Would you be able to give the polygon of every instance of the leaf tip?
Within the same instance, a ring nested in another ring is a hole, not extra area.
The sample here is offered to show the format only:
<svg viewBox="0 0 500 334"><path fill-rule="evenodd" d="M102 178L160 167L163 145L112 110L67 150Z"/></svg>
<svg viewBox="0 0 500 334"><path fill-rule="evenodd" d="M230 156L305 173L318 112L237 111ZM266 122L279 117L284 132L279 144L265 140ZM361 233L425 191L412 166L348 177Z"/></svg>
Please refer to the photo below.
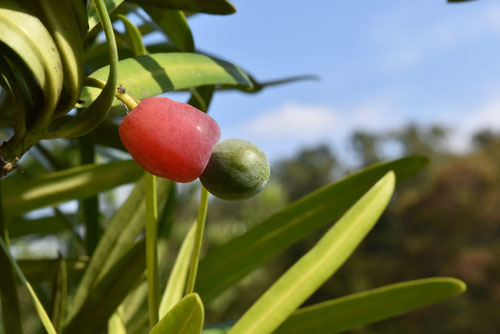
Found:
<svg viewBox="0 0 500 334"><path fill-rule="evenodd" d="M389 188L393 189L395 188L396 180L396 175L394 171L392 170L391 170L385 174L379 182L379 183L383 183L387 185Z"/></svg>
<svg viewBox="0 0 500 334"><path fill-rule="evenodd" d="M444 278L448 283L453 284L454 288L455 286L455 291L457 295L463 293L467 290L467 286L465 282L456 278L451 277L448 277Z"/></svg>

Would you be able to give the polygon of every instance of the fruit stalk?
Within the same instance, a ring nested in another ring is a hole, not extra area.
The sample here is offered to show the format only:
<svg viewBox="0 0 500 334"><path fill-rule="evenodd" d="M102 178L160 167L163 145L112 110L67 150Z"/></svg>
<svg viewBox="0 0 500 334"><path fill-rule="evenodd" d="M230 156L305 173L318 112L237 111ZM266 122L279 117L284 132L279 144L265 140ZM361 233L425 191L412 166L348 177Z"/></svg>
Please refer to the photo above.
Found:
<svg viewBox="0 0 500 334"><path fill-rule="evenodd" d="M146 200L146 261L148 288L148 302L150 329L158 322L159 298L159 283L158 276L157 253L157 220L158 222L157 207L156 176L155 176L145 171L144 177Z"/></svg>
<svg viewBox="0 0 500 334"><path fill-rule="evenodd" d="M195 236L194 247L192 252L191 261L188 279L186 286L185 296L193 292L195 284L198 266L205 224L208 206L209 194L205 187L201 186L201 192L200 205L197 218Z"/></svg>

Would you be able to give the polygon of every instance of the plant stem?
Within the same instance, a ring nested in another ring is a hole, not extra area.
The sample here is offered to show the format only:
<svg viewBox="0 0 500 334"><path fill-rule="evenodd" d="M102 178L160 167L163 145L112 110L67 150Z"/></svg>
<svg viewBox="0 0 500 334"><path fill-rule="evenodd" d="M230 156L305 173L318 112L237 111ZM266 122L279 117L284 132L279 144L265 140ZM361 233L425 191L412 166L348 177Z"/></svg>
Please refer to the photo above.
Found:
<svg viewBox="0 0 500 334"><path fill-rule="evenodd" d="M158 322L159 298L159 282L158 275L157 252L157 220L158 222L157 205L156 178L157 177L145 171L144 178L145 185L146 207L146 263L148 287L148 301L149 311L150 329Z"/></svg>
<svg viewBox="0 0 500 334"><path fill-rule="evenodd" d="M200 205L197 218L194 245L191 258L191 261L188 279L185 295L189 294L194 292L194 288L196 280L197 271L203 236L206 217L208 206L209 192L201 185L201 192Z"/></svg>
<svg viewBox="0 0 500 334"><path fill-rule="evenodd" d="M0 276L0 296L2 309L3 331L4 333L23 334L21 315L16 283L14 272L9 260L5 253L0 251L0 266L2 274ZM1 187L0 190L0 237L5 243L7 245L9 244L7 228L6 227L6 223L4 219L1 195Z"/></svg>
<svg viewBox="0 0 500 334"><path fill-rule="evenodd" d="M115 93L115 97L119 100L130 110L134 109L137 106L138 102L131 96L127 94L125 89L120 86L116 89ZM85 77L83 80L83 84L86 86L102 89L103 89L106 83L106 82L103 81L99 79L90 77Z"/></svg>

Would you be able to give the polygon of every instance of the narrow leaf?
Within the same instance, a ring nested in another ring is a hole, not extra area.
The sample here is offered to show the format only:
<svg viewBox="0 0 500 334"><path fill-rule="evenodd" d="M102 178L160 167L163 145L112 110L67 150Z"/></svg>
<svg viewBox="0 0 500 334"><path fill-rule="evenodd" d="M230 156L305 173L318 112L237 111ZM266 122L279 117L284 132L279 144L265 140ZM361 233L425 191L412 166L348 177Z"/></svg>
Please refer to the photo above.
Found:
<svg viewBox="0 0 500 334"><path fill-rule="evenodd" d="M220 84L251 87L252 83L245 73L237 66L227 62L199 54L189 53L160 53L121 60L118 64L118 84L126 90L128 94L140 100L174 90L181 90L199 86ZM80 106L84 107L96 99L100 92L100 88L84 87L80 99L85 102ZM108 75L109 65L93 73L90 77L104 80ZM121 105L119 101L115 99L114 105Z"/></svg>
<svg viewBox="0 0 500 334"><path fill-rule="evenodd" d="M123 308L119 307L116 312L114 312L108 322L108 334L127 334L126 327L123 318L122 309Z"/></svg>
<svg viewBox="0 0 500 334"><path fill-rule="evenodd" d="M99 165L95 164L91 164L43 175L37 178L26 180L6 180L3 185L5 194L9 194L4 199L5 216L16 216L35 209L55 204L74 199L80 199L94 195L122 184L128 183L138 178L143 172L142 168L134 161L122 161Z"/></svg>
<svg viewBox="0 0 500 334"><path fill-rule="evenodd" d="M318 81L319 77L315 75L311 75L305 74L307 75L300 75L265 81L260 82L256 80L252 75L248 75L252 83L252 87L235 87L240 91L248 93L257 93L265 88L273 86L287 84L302 81ZM236 89L230 86L226 87L222 86L221 89Z"/></svg>
<svg viewBox="0 0 500 334"><path fill-rule="evenodd" d="M44 281L50 281L58 271L60 266L60 259L54 258L56 259L21 259L16 261L29 281L34 283ZM64 259L68 277L77 277L82 274L88 263L88 257L84 256L74 258L68 258Z"/></svg>
<svg viewBox="0 0 500 334"><path fill-rule="evenodd" d="M23 334L23 325L20 304L20 300L18 294L17 282L15 276L14 267L10 264L10 260L7 254L0 252L0 268L2 268L2 273L0 276L0 306L2 310L2 327L4 332L14 334ZM9 244L9 236L3 211L2 198L3 197L1 179L0 181L0 240L5 241L7 248Z"/></svg>
<svg viewBox="0 0 500 334"><path fill-rule="evenodd" d="M215 86L203 86L199 87L190 90L191 92L191 97L188 103L192 106L204 112L208 112L208 109L215 91Z"/></svg>
<svg viewBox="0 0 500 334"><path fill-rule="evenodd" d="M171 333L182 334L200 334L202 330L204 319L204 311L202 302L200 298L197 294L193 293L186 296L173 307L160 321L157 325L152 328L149 334L167 334Z"/></svg>
<svg viewBox="0 0 500 334"><path fill-rule="evenodd" d="M136 26L125 16L120 14L118 16L124 24L126 31L126 33L130 41L130 47L136 57L137 56L146 55L147 51L142 39L140 32Z"/></svg>
<svg viewBox="0 0 500 334"><path fill-rule="evenodd" d="M183 12L179 10L161 9L150 6L143 6L143 8L151 18L163 31L167 35L171 42L177 46L182 52L194 52L194 40L186 18Z"/></svg>
<svg viewBox="0 0 500 334"><path fill-rule="evenodd" d="M253 333L266 334L271 333L282 323L335 272L347 259L376 223L391 198L395 184L395 176L393 172L389 172L352 206L333 227L331 227L312 249L303 256L265 292L239 320L228 333L232 334Z"/></svg>
<svg viewBox="0 0 500 334"><path fill-rule="evenodd" d="M103 277L94 284L92 290L88 295L78 312L65 323L63 334L93 333L98 333L105 329L108 320L126 296L125 291L129 291L140 278L143 274L145 269L145 249L144 238L137 242L120 257L106 273Z"/></svg>
<svg viewBox="0 0 500 334"><path fill-rule="evenodd" d="M48 334L57 334L55 329L48 316L43 306L36 295L30 284L27 280L20 268L17 264L15 260L10 253L7 246L0 237L0 246L14 268L21 282L28 291L31 298L36 311L44 327Z"/></svg>
<svg viewBox="0 0 500 334"><path fill-rule="evenodd" d="M183 242L178 254L173 268L171 272L160 304L159 313L160 319L182 298L185 288L191 255L194 243L195 231L196 225L193 224Z"/></svg>
<svg viewBox="0 0 500 334"><path fill-rule="evenodd" d="M461 281L453 278L437 277L397 283L331 300L302 308L295 311L273 334L302 334L306 333L323 334L330 334L339 333L351 328L376 322L408 312L452 297L465 291L465 284ZM234 324L232 321L202 330L204 334L226 334Z"/></svg>
<svg viewBox="0 0 500 334"><path fill-rule="evenodd" d="M53 285L52 307L51 312L51 320L58 332L60 331L62 326L62 322L65 316L67 297L67 290L68 278L66 264L65 259L61 258L59 261L59 265Z"/></svg>
<svg viewBox="0 0 500 334"><path fill-rule="evenodd" d="M90 31L96 26L100 23L98 14L92 2L90 0L87 11L88 19L88 31ZM124 0L104 0L105 5L108 13L110 13L114 11L119 5L123 3Z"/></svg>
<svg viewBox="0 0 500 334"><path fill-rule="evenodd" d="M226 289L234 284L254 269L264 264L271 258L297 241L333 221L341 215L380 178L390 170L394 170L398 183L403 182L421 170L427 163L428 159L418 156L413 156L391 162L374 165L335 183L326 186L300 199L281 211L273 215L245 233L211 252L200 262L199 273L196 290L205 302L211 300Z"/></svg>
<svg viewBox="0 0 500 334"><path fill-rule="evenodd" d="M464 283L455 278L430 278L398 283L350 295L299 309L276 330L273 334L300 334L304 333L327 334L339 333L351 328L375 322L402 314L443 300L464 292L466 288Z"/></svg>
<svg viewBox="0 0 500 334"><path fill-rule="evenodd" d="M52 139L61 137L72 138L79 137L88 133L95 129L106 117L113 102L117 85L118 73L118 54L113 27L103 0L92 0L102 24L108 47L108 75L100 81L104 83L99 92L91 104L84 110L69 118L65 116L55 119L50 126L50 130L42 136L45 139Z"/></svg>
<svg viewBox="0 0 500 334"><path fill-rule="evenodd" d="M144 228L145 207L144 198L144 182L140 179L126 201L111 219L106 230L99 243L80 283L74 296L69 318L74 318L85 302L90 297L92 289L96 281L100 280L123 255L125 251L132 245ZM158 183L158 198L162 199L161 206L162 208L167 199L166 194L172 185L170 181L162 178Z"/></svg>
<svg viewBox="0 0 500 334"><path fill-rule="evenodd" d="M34 219L27 219L20 217L13 219L9 220L8 224L9 234L10 238L17 238L26 236L31 235L37 235L41 236L51 234L56 234L67 230L67 225L59 217L53 216L48 216Z"/></svg>

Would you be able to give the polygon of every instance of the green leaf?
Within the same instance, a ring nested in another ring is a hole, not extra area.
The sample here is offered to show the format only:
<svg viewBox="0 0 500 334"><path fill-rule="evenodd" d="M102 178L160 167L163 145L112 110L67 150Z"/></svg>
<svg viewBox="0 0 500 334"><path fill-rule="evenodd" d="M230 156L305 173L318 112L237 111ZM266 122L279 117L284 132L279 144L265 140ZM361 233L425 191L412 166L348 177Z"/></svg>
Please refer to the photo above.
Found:
<svg viewBox="0 0 500 334"><path fill-rule="evenodd" d="M163 31L167 35L171 42L177 46L182 52L194 52L194 43L192 34L184 13L180 10L162 9L150 6L143 6L143 8L151 18Z"/></svg>
<svg viewBox="0 0 500 334"><path fill-rule="evenodd" d="M140 179L126 201L110 220L107 225L108 227L103 235L79 284L75 293L71 307L69 318L75 317L87 299L91 297L93 287L97 281L103 278L112 267L123 255L126 249L130 247L144 228L145 207L144 198L144 181ZM161 200L160 207L164 206L167 199L166 194L172 186L172 182L166 179L160 179L158 182L158 196Z"/></svg>
<svg viewBox="0 0 500 334"><path fill-rule="evenodd" d="M185 53L158 53L134 58L130 58L119 61L118 66L119 79L118 84L125 88L128 94L140 100L174 90L181 90L199 86L220 84L252 87L251 81L239 67L222 60L215 59L201 54ZM85 87L80 98L84 103L80 106L85 107L99 95L100 89ZM109 65L93 73L90 77L102 80L108 76ZM121 105L119 101L115 99L114 105Z"/></svg>
<svg viewBox="0 0 500 334"><path fill-rule="evenodd" d="M25 276L31 282L35 282L48 281L54 278L58 271L60 266L60 259L22 259L17 261ZM76 258L70 258L64 259L68 277L77 277L82 274L88 263L88 257L84 256Z"/></svg>
<svg viewBox="0 0 500 334"><path fill-rule="evenodd" d="M195 289L206 303L234 284L254 269L266 263L266 261L304 237L335 220L342 214L379 179L389 171L394 170L398 183L403 182L421 170L429 162L426 158L419 156L413 156L391 162L374 165L335 183L325 186L295 202L283 210L273 215L242 235L233 239L226 244L209 253L200 263L197 285Z"/></svg>
<svg viewBox="0 0 500 334"><path fill-rule="evenodd" d="M92 72L99 69L109 64L107 60L106 56L108 52L107 45L104 43L98 43L88 49L85 53L85 64ZM180 50L174 45L170 43L161 42L161 43L151 44L147 46L147 50L151 53L162 53L179 52ZM117 43L119 58L121 60L133 57L133 53L129 46L119 40L118 39Z"/></svg>
<svg viewBox="0 0 500 334"><path fill-rule="evenodd" d="M56 119L50 124L50 130L42 136L45 139L52 139L61 137L70 138L75 138L86 134L95 129L106 117L113 102L117 85L118 73L118 53L112 24L108 14L105 8L104 0L92 0L96 9L103 27L109 52L108 57L109 64L106 78L100 81L104 85L99 89L99 93L95 98L91 104L84 110L71 117L64 116Z"/></svg>
<svg viewBox="0 0 500 334"><path fill-rule="evenodd" d="M70 0L71 6L79 27L81 40L82 39L83 40L89 29L88 22L87 6L86 5L87 1L77 0Z"/></svg>
<svg viewBox="0 0 500 334"><path fill-rule="evenodd" d="M204 86L198 87L190 90L191 92L191 97L188 103L192 106L204 112L207 112L215 91L215 86Z"/></svg>
<svg viewBox="0 0 500 334"><path fill-rule="evenodd" d="M31 103L31 97L26 85L20 75L15 69L12 69L7 60L0 55L0 85L3 89L1 90L12 99L9 102L7 98L4 99L4 103L10 103L14 110L15 120L15 124L13 125L13 129L16 136L24 136L26 132L26 116L32 108Z"/></svg>
<svg viewBox="0 0 500 334"><path fill-rule="evenodd" d="M19 215L32 210L74 199L79 199L91 196L137 179L143 172L142 168L134 161L122 161L99 165L95 164L90 164L43 175L37 178L22 181L6 179L3 184L4 193L9 195L3 198L3 203L5 210L5 214L10 217Z"/></svg>
<svg viewBox="0 0 500 334"><path fill-rule="evenodd" d="M35 309L44 327L48 334L57 334L55 329L48 316L43 306L36 295L30 284L27 280L20 268L17 264L15 260L10 253L7 246L0 237L0 246L14 268L21 282L28 291L33 303Z"/></svg>
<svg viewBox="0 0 500 334"><path fill-rule="evenodd" d="M67 268L65 260L66 259L60 258L57 273L53 283L53 294L52 298L51 319L57 331L59 332L62 326L62 322L65 316L67 299L68 277Z"/></svg>
<svg viewBox="0 0 500 334"><path fill-rule="evenodd" d="M137 56L146 55L147 53L146 47L145 47L143 42L142 37L137 27L125 16L120 14L120 15L116 16L123 21L126 31L126 33L130 41L130 47L136 57Z"/></svg>
<svg viewBox="0 0 500 334"><path fill-rule="evenodd" d="M108 334L127 334L126 327L123 318L123 314L122 309L123 308L119 307L116 312L114 312L108 322Z"/></svg>
<svg viewBox="0 0 500 334"><path fill-rule="evenodd" d="M169 244L169 239L171 226L174 220L177 200L176 189L176 184L172 183L168 193L166 202L163 208L163 212L159 216L159 222L158 257L159 270L162 278L172 269L170 261L167 259L170 257ZM134 289L128 293L126 300L122 303L124 320L127 324L127 328L130 333L142 333L145 331L137 329L144 327L149 328L148 323L148 308L146 304L147 294L148 289L146 280L142 280Z"/></svg>
<svg viewBox="0 0 500 334"><path fill-rule="evenodd" d="M100 23L99 17L97 12L92 2L90 0L87 11L88 19L88 31L90 31L96 26ZM108 13L110 13L114 11L118 6L122 4L124 0L104 0L105 5Z"/></svg>
<svg viewBox="0 0 500 334"><path fill-rule="evenodd" d="M225 322L218 325L212 326L208 328L205 328L202 333L205 334L223 334L227 333L235 322L236 321L233 321L229 322Z"/></svg>
<svg viewBox="0 0 500 334"><path fill-rule="evenodd" d="M228 334L248 334L253 333L266 334L271 333L282 323L335 272L347 259L376 223L391 198L395 184L395 174L391 171L382 178L341 217L338 222L333 225L308 253L304 255L267 290L238 321Z"/></svg>
<svg viewBox="0 0 500 334"><path fill-rule="evenodd" d="M10 0L3 0L0 10L0 53L9 56L10 59L21 60L22 63L29 67L41 88L43 92L43 99L37 102L43 101L42 106L38 106L37 117L37 124L45 127L51 116L57 104L62 87L63 79L62 66L60 57L53 39L39 18L32 14L27 10L26 5L21 2ZM12 54L16 54L19 58L12 57Z"/></svg>
<svg viewBox="0 0 500 334"><path fill-rule="evenodd" d="M50 234L54 234L59 233L63 231L67 231L67 225L60 217L54 216L48 216L40 218L32 219L27 219L20 217L10 220L8 225L9 237L14 238L22 237L30 235L37 235L42 236Z"/></svg>
<svg viewBox="0 0 500 334"><path fill-rule="evenodd" d="M318 81L319 77L315 75L300 75L288 77L273 80L258 82L252 75L248 75L252 82L253 86L249 88L243 87L235 87L243 92L248 93L255 93L259 92L265 88L273 86L286 84L301 81L307 81L305 80L314 81ZM223 85L222 89L234 89L234 87L224 87Z"/></svg>
<svg viewBox="0 0 500 334"><path fill-rule="evenodd" d="M357 326L365 325L403 314L410 311L450 298L465 291L465 285L462 281L452 278L438 277L410 281L393 284L312 305L297 310L272 334L301 334L305 333L324 334L331 334L338 333ZM227 333L233 324L228 322L218 326L205 329L202 334L222 334Z"/></svg>
<svg viewBox="0 0 500 334"><path fill-rule="evenodd" d="M145 270L145 247L144 238L137 242L120 257L105 274L104 276L93 285L91 293L88 294L83 304L77 313L66 321L63 332L65 334L92 333L99 333L105 329L108 320L126 296L126 291L130 291L143 274Z"/></svg>
<svg viewBox="0 0 500 334"><path fill-rule="evenodd" d="M141 5L149 5L159 7L182 10L192 12L201 12L211 14L218 14L222 15L234 13L236 10L232 4L228 1L224 0L130 0L133 2L137 3Z"/></svg>
<svg viewBox="0 0 500 334"><path fill-rule="evenodd" d="M276 330L273 334L300 334L304 333L325 334L339 333L351 328L372 323L395 316L435 303L464 292L466 288L463 282L453 278L429 278L388 285L383 287L354 294L299 309Z"/></svg>
<svg viewBox="0 0 500 334"><path fill-rule="evenodd" d="M173 268L170 274L169 279L160 303L159 312L160 319L182 298L185 288L190 261L194 243L196 224L193 224L183 242L178 254Z"/></svg>
<svg viewBox="0 0 500 334"><path fill-rule="evenodd" d="M200 298L195 292L186 296L180 301L161 319L159 323L152 328L149 334L168 334L172 333L181 334L200 334L202 330L204 319L204 311L202 302Z"/></svg>
<svg viewBox="0 0 500 334"><path fill-rule="evenodd" d="M16 334L23 334L23 325L20 301L18 294L17 281L15 277L14 267L10 264L11 261L8 252L0 252L0 266L2 273L0 276L0 306L2 310L2 328L5 333ZM1 179L0 181L0 239L6 243L6 247L8 250L9 238L6 223L3 212L3 207L1 204L2 194Z"/></svg>

